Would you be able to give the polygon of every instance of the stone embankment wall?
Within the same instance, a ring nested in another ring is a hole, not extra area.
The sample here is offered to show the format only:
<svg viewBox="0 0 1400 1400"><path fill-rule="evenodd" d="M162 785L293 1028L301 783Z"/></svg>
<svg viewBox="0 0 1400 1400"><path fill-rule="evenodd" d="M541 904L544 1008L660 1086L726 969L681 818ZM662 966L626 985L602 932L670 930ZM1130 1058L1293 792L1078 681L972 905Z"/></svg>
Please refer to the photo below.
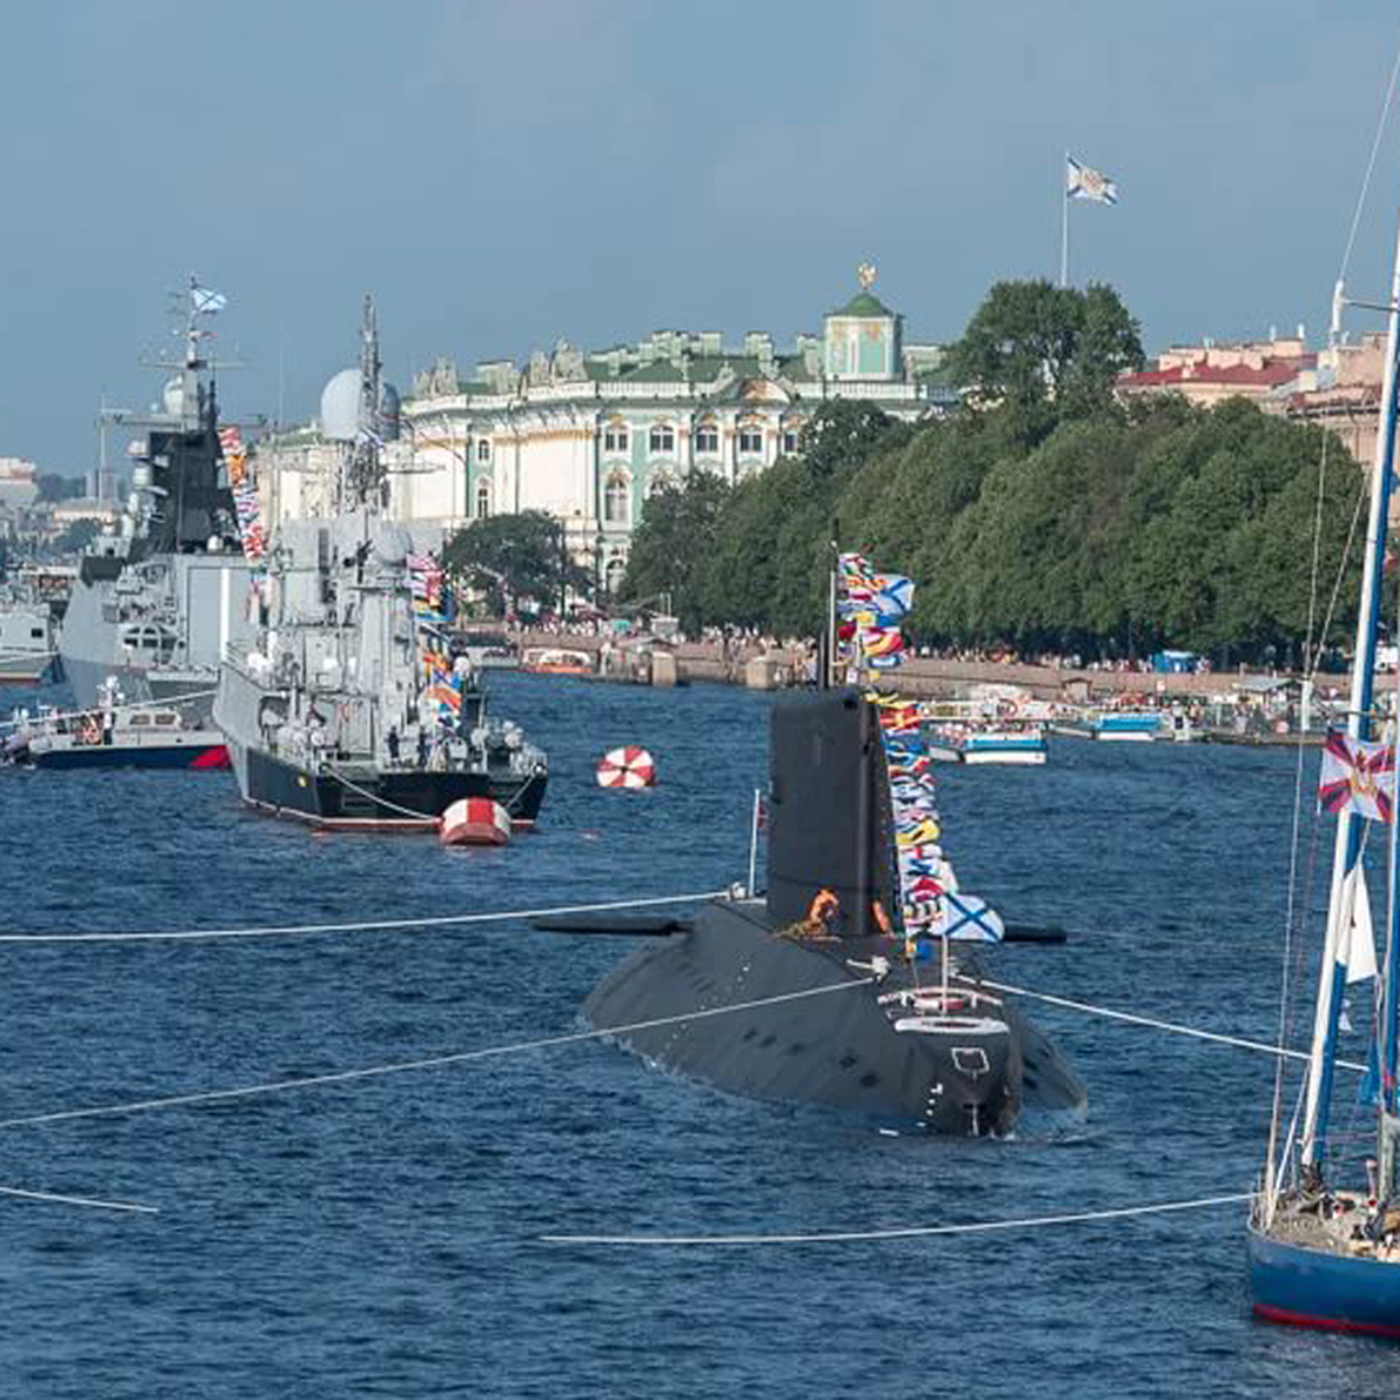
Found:
<svg viewBox="0 0 1400 1400"><path fill-rule="evenodd" d="M1235 688L1245 673L1167 674L1144 672L1061 668L1026 664L910 657L897 672L899 690L921 697L964 695L972 685L987 683L1020 685L1042 699L1086 700L1133 694L1200 697L1226 694ZM766 649L753 643L681 642L674 649L680 679L753 684L758 675L767 675L767 689L802 683L805 655L781 648ZM521 647L561 647L598 654L607 639L594 635L529 629L512 631L511 636ZM767 660L767 666L750 666L757 660ZM625 652L613 642L612 654Z"/></svg>

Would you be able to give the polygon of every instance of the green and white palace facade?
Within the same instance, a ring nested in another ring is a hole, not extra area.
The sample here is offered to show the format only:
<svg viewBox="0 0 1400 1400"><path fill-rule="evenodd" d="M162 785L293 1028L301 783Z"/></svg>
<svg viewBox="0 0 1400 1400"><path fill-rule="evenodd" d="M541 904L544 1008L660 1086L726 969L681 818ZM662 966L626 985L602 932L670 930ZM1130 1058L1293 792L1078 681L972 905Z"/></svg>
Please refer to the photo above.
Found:
<svg viewBox="0 0 1400 1400"><path fill-rule="evenodd" d="M494 514L540 509L565 522L571 550L609 592L621 581L631 536L652 493L703 469L735 483L798 451L803 424L829 399L852 399L873 404L895 418L914 421L946 411L951 399L938 377L939 347L904 343L901 318L872 294L873 269L864 266L858 295L825 317L822 336L799 335L790 349L778 350L768 334L749 333L741 346L725 345L717 332L658 331L637 345L586 353L561 341L552 353L535 352L524 367L507 360L481 363L469 379L447 358L417 376L401 405L400 437L388 446L392 515L431 537ZM273 435L259 449L259 481L269 521L325 514L331 503L340 450L313 426Z"/></svg>

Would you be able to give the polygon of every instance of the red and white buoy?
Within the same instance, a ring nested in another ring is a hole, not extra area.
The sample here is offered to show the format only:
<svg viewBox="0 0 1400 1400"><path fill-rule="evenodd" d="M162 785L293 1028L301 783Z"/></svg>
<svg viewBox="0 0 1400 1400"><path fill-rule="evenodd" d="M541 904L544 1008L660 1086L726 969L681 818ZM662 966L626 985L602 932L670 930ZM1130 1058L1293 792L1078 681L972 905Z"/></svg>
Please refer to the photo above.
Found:
<svg viewBox="0 0 1400 1400"><path fill-rule="evenodd" d="M626 746L608 752L598 763L595 772L598 785L604 787L615 787L635 789L652 787L656 779L656 769L654 759L648 750L637 746Z"/></svg>
<svg viewBox="0 0 1400 1400"><path fill-rule="evenodd" d="M490 798L473 797L458 800L446 809L440 821L440 840L444 845L455 846L473 845L480 846L498 846L506 844L510 839L512 827L511 818L505 808Z"/></svg>

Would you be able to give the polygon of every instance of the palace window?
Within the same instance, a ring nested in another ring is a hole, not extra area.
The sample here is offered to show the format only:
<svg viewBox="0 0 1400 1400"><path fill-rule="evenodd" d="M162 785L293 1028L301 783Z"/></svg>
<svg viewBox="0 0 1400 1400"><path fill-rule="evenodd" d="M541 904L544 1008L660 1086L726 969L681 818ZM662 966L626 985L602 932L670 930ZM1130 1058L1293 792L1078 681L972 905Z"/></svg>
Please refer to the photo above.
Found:
<svg viewBox="0 0 1400 1400"><path fill-rule="evenodd" d="M782 450L785 455L795 455L799 450L799 432L793 428L784 428L782 436Z"/></svg>
<svg viewBox="0 0 1400 1400"><path fill-rule="evenodd" d="M718 426L712 421L707 421L699 424L695 430L694 447L696 454L717 454L719 450L719 433Z"/></svg>
<svg viewBox="0 0 1400 1400"><path fill-rule="evenodd" d="M626 572L626 560L617 556L608 559L605 569L605 589L610 596L615 596L620 589Z"/></svg>
<svg viewBox="0 0 1400 1400"><path fill-rule="evenodd" d="M652 426L649 436L649 449L651 453L672 453L675 448L675 430L670 424L657 424Z"/></svg>
<svg viewBox="0 0 1400 1400"><path fill-rule="evenodd" d="M653 471L647 480L647 495L652 496L665 489L674 487L675 482L670 472L663 470Z"/></svg>
<svg viewBox="0 0 1400 1400"><path fill-rule="evenodd" d="M489 439L483 438L478 440L476 448L476 454L478 462L485 463L489 463L491 459L491 443Z"/></svg>
<svg viewBox="0 0 1400 1400"><path fill-rule="evenodd" d="M738 450L740 454L754 455L763 453L763 433L761 427L755 424L745 424L740 426L738 436Z"/></svg>
<svg viewBox="0 0 1400 1400"><path fill-rule="evenodd" d="M484 479L478 481L475 491L475 519L485 519L489 517L491 512L491 483Z"/></svg>
<svg viewBox="0 0 1400 1400"><path fill-rule="evenodd" d="M607 423L604 433L604 448L605 452L613 453L626 452L629 446L629 436L628 429L625 423L615 421Z"/></svg>
<svg viewBox="0 0 1400 1400"><path fill-rule="evenodd" d="M606 479L604 494L604 522L610 525L626 525L629 519L630 497L630 484L625 474L614 473Z"/></svg>

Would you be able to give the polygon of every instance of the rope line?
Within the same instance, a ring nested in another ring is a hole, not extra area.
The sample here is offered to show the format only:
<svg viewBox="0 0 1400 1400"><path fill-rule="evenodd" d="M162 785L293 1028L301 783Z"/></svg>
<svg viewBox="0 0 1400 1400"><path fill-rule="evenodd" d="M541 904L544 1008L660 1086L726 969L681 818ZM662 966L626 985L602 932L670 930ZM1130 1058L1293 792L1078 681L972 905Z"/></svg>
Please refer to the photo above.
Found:
<svg viewBox="0 0 1400 1400"><path fill-rule="evenodd" d="M1388 86L1383 99L1371 150L1355 208L1338 275L1340 281L1344 279L1348 270L1360 223L1367 200L1372 179L1400 71L1400 48L1392 65Z"/></svg>
<svg viewBox="0 0 1400 1400"><path fill-rule="evenodd" d="M1306 1061L1310 1058L1307 1053L1235 1036L1212 1032L1160 1019L1099 1006L1045 993L1038 993L1024 988L987 980L982 984L995 990L1117 1021L1165 1031L1210 1042L1251 1050L1282 1058ZM1367 1067L1364 1063L1337 1059L1338 1066L1365 1073Z"/></svg>
<svg viewBox="0 0 1400 1400"><path fill-rule="evenodd" d="M700 902L725 896L730 891L723 889L681 895L510 911L302 925L282 925L200 930L72 933L0 934L0 944L59 944L213 940L358 932L378 932L420 928L440 928L586 913L622 911L628 909Z"/></svg>
<svg viewBox="0 0 1400 1400"><path fill-rule="evenodd" d="M160 1209L152 1206L129 1202L116 1201L0 1186L0 1196L33 1202L60 1204L128 1213L157 1214Z"/></svg>
<svg viewBox="0 0 1400 1400"><path fill-rule="evenodd" d="M347 777L331 763L325 762L324 771L347 789L387 809L401 814L408 818L426 822L436 825L440 819L437 815L418 811L403 806L360 786Z"/></svg>
<svg viewBox="0 0 1400 1400"><path fill-rule="evenodd" d="M1090 1211L956 1224L922 1225L859 1230L794 1233L747 1233L704 1235L590 1234L547 1234L536 1237L539 1243L564 1245L625 1246L749 1246L867 1242L1009 1231L1088 1223L1241 1204L1253 1198L1249 1192L1183 1201L1163 1202Z"/></svg>
<svg viewBox="0 0 1400 1400"><path fill-rule="evenodd" d="M77 719L101 712L102 706L95 705L86 709L77 709L69 711L33 711L23 720L15 718L13 710L9 716L0 720L0 729L15 728L24 725L33 725L61 720ZM216 695L216 689L208 689L185 692L177 696L161 700L131 701L119 701L114 708L123 711L130 711L154 708L174 708Z"/></svg>
<svg viewBox="0 0 1400 1400"><path fill-rule="evenodd" d="M741 1011L869 986L874 980L867 977L710 1008L615 1026L555 1035L530 1041L349 1070L217 1090L202 1091L96 1107L55 1111L0 1120L2 1129L235 1100L312 1087L317 1087L509 1056L735 1013Z"/></svg>

